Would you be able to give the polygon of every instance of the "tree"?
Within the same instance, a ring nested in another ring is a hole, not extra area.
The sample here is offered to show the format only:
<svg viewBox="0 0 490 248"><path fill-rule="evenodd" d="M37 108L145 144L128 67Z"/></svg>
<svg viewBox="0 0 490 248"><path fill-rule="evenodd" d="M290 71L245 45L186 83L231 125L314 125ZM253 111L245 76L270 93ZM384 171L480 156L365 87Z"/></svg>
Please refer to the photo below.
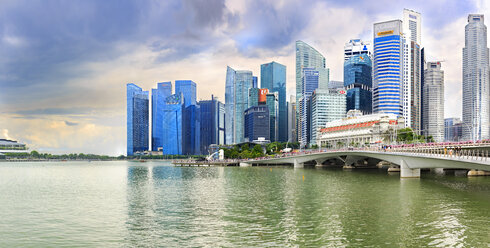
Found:
<svg viewBox="0 0 490 248"><path fill-rule="evenodd" d="M40 156L40 155L37 151L33 150L32 152L31 150L30 156L32 157L39 158Z"/></svg>
<svg viewBox="0 0 490 248"><path fill-rule="evenodd" d="M309 147L312 149L318 149L318 145L317 144L313 144Z"/></svg>
<svg viewBox="0 0 490 248"><path fill-rule="evenodd" d="M252 152L252 156L255 158L264 156L263 150L261 146L258 144L257 144L253 147Z"/></svg>

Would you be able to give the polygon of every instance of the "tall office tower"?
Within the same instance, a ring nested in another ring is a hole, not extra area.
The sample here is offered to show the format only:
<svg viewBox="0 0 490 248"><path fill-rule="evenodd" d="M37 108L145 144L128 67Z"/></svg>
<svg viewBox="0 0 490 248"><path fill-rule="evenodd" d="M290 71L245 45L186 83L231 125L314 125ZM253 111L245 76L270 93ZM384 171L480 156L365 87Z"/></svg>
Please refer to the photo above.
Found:
<svg viewBox="0 0 490 248"><path fill-rule="evenodd" d="M152 110L151 108L152 116L152 151L157 151L163 147L162 139L163 127L163 107L165 103L166 98L172 94L172 86L171 82L162 82L157 84L157 88L152 90Z"/></svg>
<svg viewBox="0 0 490 248"><path fill-rule="evenodd" d="M244 111L245 125L244 133L245 137L245 141L252 142L261 139L270 140L270 131L269 108L264 105L259 106L253 106Z"/></svg>
<svg viewBox="0 0 490 248"><path fill-rule="evenodd" d="M163 106L163 115L162 150L164 155L180 155L184 154L184 120L185 102L184 97L182 93L177 93L167 97Z"/></svg>
<svg viewBox="0 0 490 248"><path fill-rule="evenodd" d="M329 77L329 71L326 67L326 62L325 57L321 54L315 49L306 43L302 41L298 40L296 43L296 100L297 104L302 96L301 94L303 88L302 83L303 85L302 70L304 68L315 68L318 72L320 76L319 79L319 84L322 87L328 87Z"/></svg>
<svg viewBox="0 0 490 248"><path fill-rule="evenodd" d="M342 89L346 88L344 86L344 82L342 81L337 81L331 80L328 85L328 88L331 89Z"/></svg>
<svg viewBox="0 0 490 248"><path fill-rule="evenodd" d="M251 87L255 88L259 88L258 85L258 77L254 76L252 78L252 82L253 86Z"/></svg>
<svg viewBox="0 0 490 248"><path fill-rule="evenodd" d="M296 122L296 109L297 107L295 97L294 95L290 95L290 100L288 104L288 141L291 142L295 142L297 141L297 137L296 128L297 127Z"/></svg>
<svg viewBox="0 0 490 248"><path fill-rule="evenodd" d="M133 83L129 83L127 86L127 155L132 156L136 152L141 152L149 150L149 91L142 91L142 89Z"/></svg>
<svg viewBox="0 0 490 248"><path fill-rule="evenodd" d="M261 88L265 88L269 89L269 92L278 92L279 109L278 122L279 122L278 131L278 136L274 137L276 141L282 142L286 142L288 138L287 128L287 117L286 94L286 66L273 61L273 62L261 65Z"/></svg>
<svg viewBox="0 0 490 248"><path fill-rule="evenodd" d="M268 106L270 118L270 141L272 142L277 141L279 134L279 129L278 127L280 122L279 121L279 101L278 92L271 92L273 93L268 93L266 96L266 105Z"/></svg>
<svg viewBox="0 0 490 248"><path fill-rule="evenodd" d="M489 51L487 45L487 29L484 23L484 15L478 14L470 14L468 17L468 23L465 27L465 46L463 49L463 114L463 140L480 140L489 138Z"/></svg>
<svg viewBox="0 0 490 248"><path fill-rule="evenodd" d="M420 74L421 84L420 82L421 94L420 93L421 98L420 101L422 104L421 108L423 109L424 97L423 99L424 93L424 72L426 68L425 52L425 48L423 48L421 49L420 68ZM424 123L424 117L422 114L420 122L423 123Z"/></svg>
<svg viewBox="0 0 490 248"><path fill-rule="evenodd" d="M269 90L268 89L250 88L248 98L249 96L248 103L248 107L249 107L267 104L266 103L266 96L269 92Z"/></svg>
<svg viewBox="0 0 490 248"><path fill-rule="evenodd" d="M423 127L425 135L433 137L436 142L440 142L444 141L444 71L442 71L440 62L427 62L427 68L424 73L425 77L423 110L424 120Z"/></svg>
<svg viewBox="0 0 490 248"><path fill-rule="evenodd" d="M370 57L371 59L372 54L372 50L371 45L369 42L365 42L360 39L351 39L349 42L345 43L344 50L344 61L346 61L351 57L357 55L366 55Z"/></svg>
<svg viewBox="0 0 490 248"><path fill-rule="evenodd" d="M462 122L460 118L447 118L445 119L444 120L444 140L447 141L457 141L461 138L462 128L461 130L462 124Z"/></svg>
<svg viewBox="0 0 490 248"><path fill-rule="evenodd" d="M344 62L344 85L347 92L347 111L354 109L360 110L364 114L368 114L372 113L372 62L370 58L366 53L361 55L353 55Z"/></svg>
<svg viewBox="0 0 490 248"><path fill-rule="evenodd" d="M311 102L311 120L310 139L309 143L312 145L317 143L317 135L320 129L324 127L326 123L332 121L340 119L346 117L346 104L347 106L346 92L345 90L327 89L316 89L311 97L310 104Z"/></svg>
<svg viewBox="0 0 490 248"><path fill-rule="evenodd" d="M200 137L199 114L199 108L196 101L196 83L190 80L175 80L175 94L182 94L184 99L184 103L183 122L183 131L184 135L183 146L183 154L190 155L199 155L200 151Z"/></svg>
<svg viewBox="0 0 490 248"><path fill-rule="evenodd" d="M298 140L303 147L309 144L310 136L310 121L311 117L308 113L308 109L310 97L317 88L319 88L319 82L320 74L318 70L314 68L303 68L301 77L303 81L302 83L301 96L299 103L299 111L298 136Z"/></svg>
<svg viewBox="0 0 490 248"><path fill-rule="evenodd" d="M251 71L240 70L236 71L228 66L227 69L226 79L225 102L226 113L225 118L226 132L225 130L226 140L226 144L235 144L244 142L244 112L248 107L248 97L249 89L253 87L253 77Z"/></svg>
<svg viewBox="0 0 490 248"><path fill-rule="evenodd" d="M222 103L217 100L218 99L211 95L211 100L202 100L197 103L200 109L200 142L200 154L208 154L210 145L215 144L219 145L224 144L219 141L224 139L220 136L224 135L224 121L220 118L224 118L224 114L219 111L224 111L224 107Z"/></svg>
<svg viewBox="0 0 490 248"><path fill-rule="evenodd" d="M373 75L373 113L388 113L395 114L402 117L404 112L403 105L403 80L404 38L402 34L402 22L399 20L393 20L374 24Z"/></svg>
<svg viewBox="0 0 490 248"><path fill-rule="evenodd" d="M403 31L406 33L407 41L406 45L409 49L408 56L410 57L408 67L410 77L408 77L410 90L409 100L410 116L410 123L406 122L406 124L409 124L413 130L420 132L422 128L422 96L421 73L421 14L412 10L404 9L403 14Z"/></svg>

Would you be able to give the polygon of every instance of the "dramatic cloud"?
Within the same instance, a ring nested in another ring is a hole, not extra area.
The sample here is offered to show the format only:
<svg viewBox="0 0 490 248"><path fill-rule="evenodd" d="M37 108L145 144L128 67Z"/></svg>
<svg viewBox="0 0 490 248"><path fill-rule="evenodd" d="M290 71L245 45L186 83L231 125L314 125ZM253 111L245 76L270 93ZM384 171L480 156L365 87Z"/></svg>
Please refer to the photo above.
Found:
<svg viewBox="0 0 490 248"><path fill-rule="evenodd" d="M10 135L36 149L58 153L71 152L83 152L123 154L125 150L125 83L134 82L148 90L158 82L180 79L194 80L198 86L198 98L207 99L213 94L224 100L225 67L229 65L237 69L249 69L259 76L260 64L274 60L287 66L287 82L288 94L293 94L295 86L295 60L294 41L303 40L316 48L326 56L332 80L343 80L343 46L349 39L356 38L372 41L372 23L392 19L401 19L403 7L422 12L422 42L431 57L446 60L443 64L446 82L446 99L458 99L446 102L446 116L461 116L461 50L464 45L464 27L468 13L477 12L490 15L487 1L453 1L449 0L429 1L367 1L349 0L345 1L243 0L168 0L164 1L118 0L53 1L49 0L4 0L0 6L0 99L0 129L9 131Z"/></svg>

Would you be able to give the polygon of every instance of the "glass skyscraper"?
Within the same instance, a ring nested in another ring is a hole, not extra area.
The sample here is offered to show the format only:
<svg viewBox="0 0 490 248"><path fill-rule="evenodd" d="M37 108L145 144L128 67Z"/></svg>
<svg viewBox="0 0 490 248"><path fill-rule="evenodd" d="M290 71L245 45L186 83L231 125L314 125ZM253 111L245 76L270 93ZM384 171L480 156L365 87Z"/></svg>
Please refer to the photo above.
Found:
<svg viewBox="0 0 490 248"><path fill-rule="evenodd" d="M200 150L201 154L208 154L208 149L210 145L214 144L221 145L225 143L220 141L224 140L224 131L224 107L222 103L217 100L213 95L210 100L205 100L199 101L200 113Z"/></svg>
<svg viewBox="0 0 490 248"><path fill-rule="evenodd" d="M269 92L277 92L278 94L279 111L278 116L278 128L277 133L279 135L274 137L274 141L286 142L288 138L288 132L287 134L288 126L287 118L286 93L286 66L273 61L273 62L261 65L261 88L265 88L269 89Z"/></svg>
<svg viewBox="0 0 490 248"><path fill-rule="evenodd" d="M166 98L172 94L172 86L171 82L162 82L157 84L157 88L152 90L152 151L158 151L158 149L163 147L162 139L163 131L163 108L165 104Z"/></svg>
<svg viewBox="0 0 490 248"><path fill-rule="evenodd" d="M180 155L184 154L184 149L183 144L184 136L183 113L185 108L183 95L180 93L178 94L174 94L166 98L165 103L163 106L163 121L162 142L163 154L168 155Z"/></svg>
<svg viewBox="0 0 490 248"><path fill-rule="evenodd" d="M372 65L370 57L366 54L354 55L349 57L344 63L344 85L347 92L347 111L354 109L360 110L364 114L368 114L372 113Z"/></svg>
<svg viewBox="0 0 490 248"><path fill-rule="evenodd" d="M309 142L310 133L310 121L311 117L308 113L309 105L310 98L314 91L318 88L319 84L319 77L320 79L319 71L314 68L303 68L302 71L302 76L301 76L303 80L301 92L302 97L300 98L299 111L298 136L298 140L302 146L306 146Z"/></svg>
<svg viewBox="0 0 490 248"><path fill-rule="evenodd" d="M317 144L317 135L320 129L326 125L326 123L346 117L346 94L345 90L329 89L316 89L312 96L310 97L311 111L311 122L310 137L309 144Z"/></svg>
<svg viewBox="0 0 490 248"><path fill-rule="evenodd" d="M184 118L183 127L184 134L183 145L183 154L190 155L198 155L200 152L200 136L199 107L196 102L196 83L190 80L175 80L175 94L182 94L184 101L184 105L183 120Z"/></svg>
<svg viewBox="0 0 490 248"><path fill-rule="evenodd" d="M487 46L487 28L484 24L484 16L480 14L470 14L468 17L468 23L465 27L465 46L463 49L463 90L463 101L462 106L463 116L463 140L480 140L489 138L489 75L489 50Z"/></svg>
<svg viewBox="0 0 490 248"><path fill-rule="evenodd" d="M436 142L444 142L444 71L442 71L440 62L427 62L427 68L424 73L425 76L423 112L424 119L423 128L426 136L432 136Z"/></svg>
<svg viewBox="0 0 490 248"><path fill-rule="evenodd" d="M316 69L320 75L319 80L319 85L327 87L329 80L329 73L326 67L326 60L324 56L315 49L306 43L302 41L298 40L296 43L296 100L297 104L302 96L302 86L303 80L302 75L302 68L316 68Z"/></svg>
<svg viewBox="0 0 490 248"><path fill-rule="evenodd" d="M248 107L248 99L249 89L253 87L253 77L251 71L242 70L236 71L228 66L227 69L226 81L225 100L226 116L225 114L226 136L226 144L235 144L244 142L244 112Z"/></svg>
<svg viewBox="0 0 490 248"><path fill-rule="evenodd" d="M141 152L149 150L149 91L142 91L142 89L133 83L129 83L127 86L127 155L132 156L136 152Z"/></svg>
<svg viewBox="0 0 490 248"><path fill-rule="evenodd" d="M270 115L268 110L269 108L264 105L259 106L255 106L248 108L245 112L245 139L251 142L260 138L264 138L266 140L270 140L270 121L269 119Z"/></svg>
<svg viewBox="0 0 490 248"><path fill-rule="evenodd" d="M185 106L186 107L190 106L191 105L196 105L196 83L190 80L176 80L175 83L175 94L177 94L182 93L184 98Z"/></svg>
<svg viewBox="0 0 490 248"><path fill-rule="evenodd" d="M279 128L278 129L279 124L279 120L278 116L279 112L278 93L276 92L271 92L273 93L268 93L266 96L266 104L269 110L270 122L270 141L272 142L277 141Z"/></svg>
<svg viewBox="0 0 490 248"><path fill-rule="evenodd" d="M395 114L399 116L403 116L403 79L404 38L402 35L402 22L399 20L393 20L374 24L374 55L373 72L374 76L373 87L373 113L388 113Z"/></svg>

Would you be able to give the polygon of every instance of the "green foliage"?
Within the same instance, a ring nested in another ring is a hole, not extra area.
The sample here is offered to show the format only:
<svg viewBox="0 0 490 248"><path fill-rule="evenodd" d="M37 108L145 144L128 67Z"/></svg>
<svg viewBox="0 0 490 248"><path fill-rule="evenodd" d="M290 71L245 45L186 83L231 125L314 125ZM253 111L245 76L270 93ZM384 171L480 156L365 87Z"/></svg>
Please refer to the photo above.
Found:
<svg viewBox="0 0 490 248"><path fill-rule="evenodd" d="M312 146L311 144L311 149L318 149L318 145L317 144L313 144Z"/></svg>

